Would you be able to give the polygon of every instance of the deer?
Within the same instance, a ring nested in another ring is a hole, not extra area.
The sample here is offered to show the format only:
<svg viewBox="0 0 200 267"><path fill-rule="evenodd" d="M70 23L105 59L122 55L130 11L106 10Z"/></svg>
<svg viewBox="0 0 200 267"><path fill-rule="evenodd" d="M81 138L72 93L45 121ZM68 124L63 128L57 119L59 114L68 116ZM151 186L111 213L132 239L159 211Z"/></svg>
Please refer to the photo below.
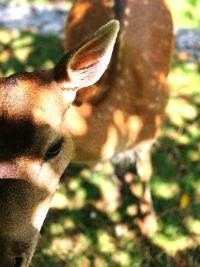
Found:
<svg viewBox="0 0 200 267"><path fill-rule="evenodd" d="M0 78L0 267L25 267L29 266L38 242L40 231L62 174L70 162L91 162L110 158L116 154L127 150L135 153L137 172L143 186L143 193L141 199L141 209L146 214L146 218L154 215L149 184L152 175L151 148L160 133L168 94L166 79L169 72L173 45L173 28L171 14L164 0L75 0L67 20L64 45L66 53L52 69L30 72L16 73L9 76Z"/></svg>

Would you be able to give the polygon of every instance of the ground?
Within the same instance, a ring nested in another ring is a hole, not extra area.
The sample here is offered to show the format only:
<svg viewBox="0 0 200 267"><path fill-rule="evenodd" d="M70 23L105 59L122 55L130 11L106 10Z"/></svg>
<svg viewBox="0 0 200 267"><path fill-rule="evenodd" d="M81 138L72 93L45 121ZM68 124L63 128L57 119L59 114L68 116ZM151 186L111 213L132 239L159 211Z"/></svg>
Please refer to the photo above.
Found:
<svg viewBox="0 0 200 267"><path fill-rule="evenodd" d="M151 184L154 206L157 216L158 226L156 232L147 238L140 235L136 225L137 198L142 190L136 176L131 179L125 178L120 180L115 177L113 167L110 162L101 163L94 171L86 166L70 165L64 174L41 233L41 239L33 260L32 267L111 267L196 267L200 266L200 138L200 94L199 90L200 80L200 61L198 55L191 60L186 50L182 51L176 51L168 81L169 85L169 101L166 112L165 126L161 136L154 148L153 157L154 173ZM57 62L63 52L61 41L53 35L41 35L28 32L21 32L15 31L11 33L2 29L0 33L0 50L1 74L5 75L18 71L26 70L30 71L37 68L50 67ZM196 13L198 1L182 1L181 7L172 0L169 0L172 5L176 28L188 26L200 26ZM200 47L196 48L198 53Z"/></svg>

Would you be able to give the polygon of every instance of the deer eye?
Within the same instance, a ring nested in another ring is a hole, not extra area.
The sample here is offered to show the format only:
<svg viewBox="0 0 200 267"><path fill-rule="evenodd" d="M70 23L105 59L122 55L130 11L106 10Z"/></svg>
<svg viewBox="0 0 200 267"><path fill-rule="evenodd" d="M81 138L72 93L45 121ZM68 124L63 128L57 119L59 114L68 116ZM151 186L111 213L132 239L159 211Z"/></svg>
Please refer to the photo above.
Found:
<svg viewBox="0 0 200 267"><path fill-rule="evenodd" d="M45 162L46 161L50 160L58 155L61 150L63 142L63 139L60 139L60 140L56 142L56 143L51 146L50 147L47 151L44 157Z"/></svg>

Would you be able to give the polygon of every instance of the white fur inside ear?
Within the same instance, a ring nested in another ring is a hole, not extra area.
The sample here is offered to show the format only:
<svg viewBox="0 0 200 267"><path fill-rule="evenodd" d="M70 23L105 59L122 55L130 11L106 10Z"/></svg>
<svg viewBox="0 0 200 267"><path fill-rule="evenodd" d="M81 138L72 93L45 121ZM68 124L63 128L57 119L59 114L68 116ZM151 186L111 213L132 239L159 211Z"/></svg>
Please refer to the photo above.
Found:
<svg viewBox="0 0 200 267"><path fill-rule="evenodd" d="M111 56L112 52L112 48L108 49L107 49L106 53L97 60L99 61L96 61L94 66L90 66L83 70L74 70L69 67L68 72L71 81L70 84L70 88L72 87L76 88L80 88L89 86L97 82L103 74L105 71L110 61Z"/></svg>
<svg viewBox="0 0 200 267"><path fill-rule="evenodd" d="M69 76L70 80L70 88L74 87L75 88L81 88L89 86L97 82L105 71L110 61L115 42L119 28L119 23L113 20L98 30L91 39L87 43L77 50L70 60L67 67L67 72Z"/></svg>

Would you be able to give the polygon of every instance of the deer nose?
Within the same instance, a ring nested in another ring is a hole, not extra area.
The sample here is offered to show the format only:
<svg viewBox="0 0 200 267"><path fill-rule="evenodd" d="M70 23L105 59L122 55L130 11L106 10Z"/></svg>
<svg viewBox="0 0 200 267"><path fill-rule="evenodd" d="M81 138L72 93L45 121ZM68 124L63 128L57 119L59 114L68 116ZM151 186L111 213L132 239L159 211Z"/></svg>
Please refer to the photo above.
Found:
<svg viewBox="0 0 200 267"><path fill-rule="evenodd" d="M2 266L0 267L21 267L22 265L22 261L24 260L20 257L17 257L14 261L10 261L8 262Z"/></svg>

